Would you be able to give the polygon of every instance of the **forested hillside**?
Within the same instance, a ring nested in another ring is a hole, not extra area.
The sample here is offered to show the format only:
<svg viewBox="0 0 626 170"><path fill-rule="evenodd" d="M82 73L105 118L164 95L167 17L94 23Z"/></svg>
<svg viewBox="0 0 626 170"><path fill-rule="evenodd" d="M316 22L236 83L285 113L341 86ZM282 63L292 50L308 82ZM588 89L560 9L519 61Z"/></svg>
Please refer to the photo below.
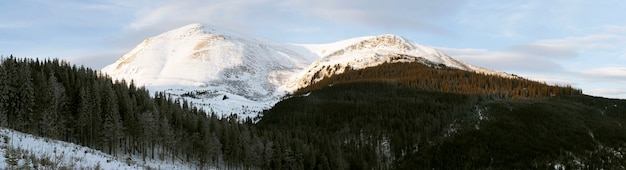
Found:
<svg viewBox="0 0 626 170"><path fill-rule="evenodd" d="M507 99L500 99L483 95L454 94L419 90L398 85L394 83L349 83L326 87L282 101L266 113L258 124L261 129L277 130L293 135L293 146L301 146L305 156L311 152L316 156L304 160L315 160L325 167L328 161L330 169L488 169L553 169L560 166L569 169L626 169L626 128L621 123L626 121L626 101L598 98L582 95L563 95L554 97Z"/></svg>
<svg viewBox="0 0 626 170"><path fill-rule="evenodd" d="M174 99L159 92L152 94L145 89L123 81L115 81L88 68L78 67L56 60L17 59L12 57L3 58L0 67L0 126L40 136L79 144L121 157L140 155L141 159L175 160L189 163L199 168L286 169L530 169L545 169L557 167L580 169L625 169L626 128L621 125L626 119L626 101L591 97L580 94L580 90L569 87L557 87L522 79L512 79L465 72L440 66L428 66L416 63L383 64L377 69L349 70L342 74L324 79L310 88L286 97L272 108L263 112L255 124L252 120L239 121L236 114L224 118L192 107L188 102Z"/></svg>
<svg viewBox="0 0 626 170"><path fill-rule="evenodd" d="M11 56L2 60L0 71L0 126L6 127L39 136L71 142L99 150L117 156L142 155L143 159L177 159L201 166L224 167L261 167L275 155L274 144L266 139L260 138L250 122L240 123L234 114L229 117L219 118L215 115L190 107L186 101L177 101L158 92L152 97L146 89L122 82L113 81L105 75L84 67L78 67L56 60L41 61L30 59L18 59ZM275 152L282 154L279 149Z"/></svg>
<svg viewBox="0 0 626 170"><path fill-rule="evenodd" d="M505 77L484 74L451 68L444 65L425 62L399 62L395 63L386 63L373 67L354 70L349 67L342 74L330 76L297 91L296 93L303 93L333 84L364 82L385 82L396 83L405 87L434 91L450 93L473 94L496 96L500 98L539 97L565 95L582 94L582 90L573 88L569 85L561 86L551 86L543 83L522 78L517 76ZM335 69L337 68L327 67L325 69ZM394 58L404 58L401 55Z"/></svg>

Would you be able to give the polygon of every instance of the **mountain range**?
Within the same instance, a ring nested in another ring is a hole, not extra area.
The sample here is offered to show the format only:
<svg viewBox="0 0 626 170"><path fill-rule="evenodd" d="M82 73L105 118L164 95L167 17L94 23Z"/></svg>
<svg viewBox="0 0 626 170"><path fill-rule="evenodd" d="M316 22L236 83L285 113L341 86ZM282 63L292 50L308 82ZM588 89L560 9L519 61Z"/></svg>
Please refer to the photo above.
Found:
<svg viewBox="0 0 626 170"><path fill-rule="evenodd" d="M582 90L567 86L551 85L477 67L455 59L435 49L423 46L396 35L385 35L355 38L328 44L309 45L280 43L246 34L208 28L198 24L192 24L145 40L129 53L101 71L74 65L57 59L41 60L11 57L0 59L0 152L6 159L0 159L0 169L72 169L76 168L129 169L161 168L178 169L580 169L625 169L626 137L626 101L583 95Z"/></svg>
<svg viewBox="0 0 626 170"><path fill-rule="evenodd" d="M386 35L361 37L325 44L295 44L283 43L229 30L218 30L198 24L190 24L144 40L132 50L101 70L115 79L122 79L140 86L145 86L152 91L164 91L168 94L183 98L204 109L218 114L245 113L246 117L254 117L257 113L274 105L285 95L306 87L327 77L341 73L348 69L360 69L377 66L384 63L417 62L437 67L442 66L484 74L506 77L515 76L475 66L453 58L438 50L414 42L397 35L384 34Z"/></svg>

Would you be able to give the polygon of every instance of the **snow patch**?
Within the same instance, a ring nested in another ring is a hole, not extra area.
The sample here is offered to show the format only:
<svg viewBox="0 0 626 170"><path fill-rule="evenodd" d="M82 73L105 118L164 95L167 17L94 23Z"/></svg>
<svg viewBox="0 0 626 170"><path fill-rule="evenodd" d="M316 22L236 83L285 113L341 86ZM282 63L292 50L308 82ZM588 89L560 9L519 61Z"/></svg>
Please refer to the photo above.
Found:
<svg viewBox="0 0 626 170"><path fill-rule="evenodd" d="M126 156L115 157L111 155L86 147L81 146L71 143L44 138L31 135L4 128L0 128L0 169L73 169L96 169L96 167L104 169L190 169L195 167L189 167L189 165L179 161L159 161L155 160L141 161L140 157Z"/></svg>

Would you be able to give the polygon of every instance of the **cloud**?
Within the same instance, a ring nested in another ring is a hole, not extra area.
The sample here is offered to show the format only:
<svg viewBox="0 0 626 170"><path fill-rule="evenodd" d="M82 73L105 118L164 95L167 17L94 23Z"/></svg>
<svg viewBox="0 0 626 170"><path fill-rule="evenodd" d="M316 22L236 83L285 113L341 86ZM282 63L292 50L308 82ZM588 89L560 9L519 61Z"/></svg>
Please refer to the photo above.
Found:
<svg viewBox="0 0 626 170"><path fill-rule="evenodd" d="M581 56L581 52L599 50L616 50L622 47L626 38L624 36L612 34L595 34L591 35L576 37L569 37L558 39L552 39L540 40L532 43L520 45L516 45L509 48L510 51L526 55L557 59L572 59Z"/></svg>
<svg viewBox="0 0 626 170"><path fill-rule="evenodd" d="M573 78L568 76L567 78L562 75L561 76L555 75L534 75L530 74L532 75L525 75L528 76L524 78L526 78L537 81L544 82L548 84L555 85L566 85L577 86L579 83L574 80L573 79Z"/></svg>
<svg viewBox="0 0 626 170"><path fill-rule="evenodd" d="M21 22L13 22L11 23L0 23L0 29L19 29L28 27L34 24L30 23Z"/></svg>
<svg viewBox="0 0 626 170"><path fill-rule="evenodd" d="M579 73L589 79L609 79L607 80L626 82L626 67L604 67L600 68L597 68L584 70L580 72Z"/></svg>
<svg viewBox="0 0 626 170"><path fill-rule="evenodd" d="M495 70L511 72L558 72L564 70L561 66L555 62L540 56L533 56L515 52L507 51L491 51L484 49L460 49L439 47L440 50L453 57L473 64L482 67Z"/></svg>
<svg viewBox="0 0 626 170"><path fill-rule="evenodd" d="M413 1L391 0L382 3L378 1L337 1L333 0L309 1L294 0L287 4L306 15L312 15L339 24L354 24L360 26L366 26L372 28L387 29L385 30L394 29L418 31L437 34L446 34L450 31L444 27L438 26L439 21L446 17L453 16L465 3L465 1L456 1L452 0L434 1L421 0Z"/></svg>
<svg viewBox="0 0 626 170"><path fill-rule="evenodd" d="M588 90L587 93L598 96L612 96L616 98L626 99L626 89L622 88L596 88L594 89Z"/></svg>
<svg viewBox="0 0 626 170"><path fill-rule="evenodd" d="M624 44L626 37L620 35L614 34L591 34L591 35L575 37L570 37L558 39L550 39L537 41L536 44L547 46L559 46L563 47L574 48L582 50L610 50L614 49L621 48L620 44Z"/></svg>
<svg viewBox="0 0 626 170"><path fill-rule="evenodd" d="M558 44L533 44L517 45L510 48L510 50L525 55L534 56L552 58L574 58L579 56L577 49L572 46L569 46L561 44Z"/></svg>
<svg viewBox="0 0 626 170"><path fill-rule="evenodd" d="M330 24L334 26L342 26L354 29L366 29L359 27L364 27L385 30L406 30L419 31L436 34L444 34L449 31L443 27L437 26L438 19L444 17L453 15L455 11L463 5L464 1L447 0L443 1L428 1L424 0L412 1L390 0L383 3L376 1L343 1L327 0L315 1L293 0L282 1L272 0L244 0L240 1L218 0L209 1L191 0L189 1L172 1L151 7L145 8L135 14L135 19L126 26L128 30L136 32L149 32L153 34L191 23L201 23L207 25L214 25L226 27L232 29L246 30L246 32L257 32L261 29L286 32L297 32L301 30L311 30L321 25ZM301 25L309 25L312 21L319 25L305 27Z"/></svg>
<svg viewBox="0 0 626 170"><path fill-rule="evenodd" d="M145 9L137 13L134 21L127 26L128 29L138 31L138 30L155 29L167 30L175 27L197 22L205 23L210 22L225 22L228 20L234 20L239 18L229 18L227 10L231 10L231 5L226 2L219 2L210 4L202 1L175 1L155 8L151 8ZM240 11L245 11L246 9L241 8Z"/></svg>
<svg viewBox="0 0 626 170"><path fill-rule="evenodd" d="M608 25L610 26L605 26L604 29L605 31L615 33L626 33L626 25Z"/></svg>

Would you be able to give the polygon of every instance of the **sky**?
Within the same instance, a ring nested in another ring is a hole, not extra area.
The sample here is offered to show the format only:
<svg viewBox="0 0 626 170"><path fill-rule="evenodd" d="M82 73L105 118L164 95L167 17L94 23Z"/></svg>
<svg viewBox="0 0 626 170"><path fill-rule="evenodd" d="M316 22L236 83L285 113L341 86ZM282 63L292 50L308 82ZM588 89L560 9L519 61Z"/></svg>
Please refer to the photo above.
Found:
<svg viewBox="0 0 626 170"><path fill-rule="evenodd" d="M485 68L501 71L552 84L567 85L582 89L585 94L605 97L626 99L626 16L626 1L618 0L587 1L583 0L418 0L314 0L131 0L22 0L18 1L0 1L0 55L7 56L12 54L17 57L60 58L72 63L98 69L112 63L145 39L191 23L200 23L208 27L214 26L251 34L281 42L305 44L314 43L328 43L350 38L386 34L396 34L420 44L440 49L454 58Z"/></svg>

